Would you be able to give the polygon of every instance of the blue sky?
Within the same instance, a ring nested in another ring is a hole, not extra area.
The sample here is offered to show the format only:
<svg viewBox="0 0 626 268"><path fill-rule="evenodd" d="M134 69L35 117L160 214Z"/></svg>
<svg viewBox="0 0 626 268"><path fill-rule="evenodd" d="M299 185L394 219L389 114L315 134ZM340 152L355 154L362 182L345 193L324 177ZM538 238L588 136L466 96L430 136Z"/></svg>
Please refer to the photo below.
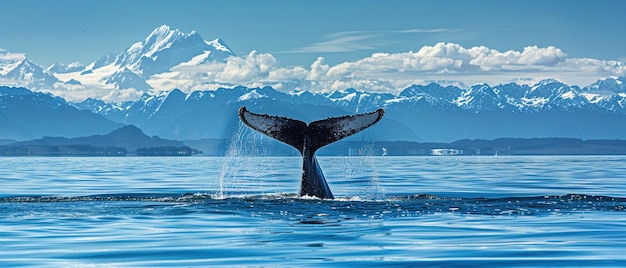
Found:
<svg viewBox="0 0 626 268"><path fill-rule="evenodd" d="M86 64L109 52L118 52L141 40L155 28L163 24L188 32L195 29L206 39L222 38L238 54L246 54L252 50L272 54L284 65L309 65L320 55L330 64L359 59L375 52L399 52L418 51L422 46L445 42L457 43L465 47L484 46L501 51L520 50L527 46L555 46L571 57L584 57L607 60L626 60L626 15L626 1L372 1L364 0L320 1L120 1L58 1L0 0L0 48L14 52L26 53L30 59L44 66L57 62L64 63L78 61Z"/></svg>
<svg viewBox="0 0 626 268"><path fill-rule="evenodd" d="M351 87L364 91L398 93L407 86L434 82L464 86L480 83L495 84L513 82L531 84L547 78L553 78L572 85L585 86L606 77L626 77L626 15L626 1L505 1L419 1L399 0L377 1L366 0L314 1L277 0L267 1L165 1L127 0L91 1L61 0L50 1L4 0L0 2L0 60L26 58L45 67L55 62L68 64L77 61L86 65L108 53L118 53L136 42L141 41L157 27L164 25L188 33L194 30L207 40L222 38L237 55L226 64L178 70L180 76L152 77L148 81L155 91L178 89L188 91L237 85L252 86L272 86L278 89L321 91L341 90ZM99 86L84 86L79 89L52 91L71 100L92 97L119 99L141 96L141 91L122 93L126 96L103 95ZM204 83L189 83L189 77Z"/></svg>

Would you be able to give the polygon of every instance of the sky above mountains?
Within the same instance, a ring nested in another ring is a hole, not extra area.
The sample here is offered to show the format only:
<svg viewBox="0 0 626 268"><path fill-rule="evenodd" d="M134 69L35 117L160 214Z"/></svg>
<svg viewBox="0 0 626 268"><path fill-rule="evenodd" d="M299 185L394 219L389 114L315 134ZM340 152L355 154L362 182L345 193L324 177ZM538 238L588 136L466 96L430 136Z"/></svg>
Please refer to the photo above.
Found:
<svg viewBox="0 0 626 268"><path fill-rule="evenodd" d="M626 38L622 33L626 22L625 1L399 1L344 0L340 1L143 1L78 1L70 0L52 1L0 0L0 25L0 58L14 58L24 54L31 60L45 67L55 62L68 64L76 61L87 64L108 53L118 53L144 37L163 23L187 33L194 30L207 40L222 38L238 56L243 69L250 61L253 69L275 70L268 75L246 77L249 81L234 80L229 82L250 85L254 81L274 79L336 81L331 89L351 87L384 91L401 90L404 86L423 81L461 81L468 85L475 83L535 82L545 78L556 78L570 84L584 86L604 77L626 75L626 52L623 48Z"/></svg>

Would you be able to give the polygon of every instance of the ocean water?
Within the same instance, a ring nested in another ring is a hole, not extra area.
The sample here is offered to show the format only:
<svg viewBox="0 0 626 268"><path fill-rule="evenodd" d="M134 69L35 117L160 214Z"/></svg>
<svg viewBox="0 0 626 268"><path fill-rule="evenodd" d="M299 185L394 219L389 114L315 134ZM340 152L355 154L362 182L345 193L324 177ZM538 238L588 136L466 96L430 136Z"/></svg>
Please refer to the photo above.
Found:
<svg viewBox="0 0 626 268"><path fill-rule="evenodd" d="M300 175L301 157L166 157L48 158L44 157L0 158L0 262L2 266L80 267L117 266L123 267L202 266L388 266L497 267L508 266L535 267L539 266L626 267L626 156L542 156L370 157L318 157L336 200L297 197Z"/></svg>

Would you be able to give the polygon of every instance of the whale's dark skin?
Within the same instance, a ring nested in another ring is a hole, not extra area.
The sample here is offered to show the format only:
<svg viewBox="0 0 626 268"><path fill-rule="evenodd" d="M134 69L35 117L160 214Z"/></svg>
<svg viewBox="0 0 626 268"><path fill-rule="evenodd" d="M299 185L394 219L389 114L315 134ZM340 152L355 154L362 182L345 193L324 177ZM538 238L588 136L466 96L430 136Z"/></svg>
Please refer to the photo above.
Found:
<svg viewBox="0 0 626 268"><path fill-rule="evenodd" d="M241 107L238 112L240 120L245 124L253 129L266 135L289 145L297 149L301 154L303 158L303 164L302 177L299 194L301 196L307 196L316 197L324 199L333 199L334 197L328 185L316 158L315 153L319 148L349 136L369 127L379 121L384 116L384 109L379 109L375 112L346 116L329 118L309 123L289 118L264 114L257 114L249 112L245 107Z"/></svg>

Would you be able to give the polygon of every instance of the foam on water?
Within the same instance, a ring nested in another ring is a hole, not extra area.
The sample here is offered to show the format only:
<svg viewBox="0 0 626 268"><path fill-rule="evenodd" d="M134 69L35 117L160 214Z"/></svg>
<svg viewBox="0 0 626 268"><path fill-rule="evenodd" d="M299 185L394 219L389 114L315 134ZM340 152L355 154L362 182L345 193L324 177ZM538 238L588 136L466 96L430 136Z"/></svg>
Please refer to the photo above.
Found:
<svg viewBox="0 0 626 268"><path fill-rule="evenodd" d="M308 218L317 218L318 213L323 211L324 219L334 221L344 218L386 218L413 217L425 214L444 213L454 213L480 215L505 215L532 216L556 214L565 214L609 211L620 212L626 209L626 198L572 194L560 196L512 197L500 198L460 198L442 197L426 194L407 196L388 196L385 200L362 197L344 197L331 200L324 200L313 197L298 197L294 194L235 195L227 197L199 194L176 195L172 194L129 194L96 195L68 197L56 196L17 196L0 198L0 204L5 204L5 209L10 203L17 207L22 203L31 206L35 204L72 203L79 207L82 203L105 202L118 204L123 214L123 203L161 203L163 204L193 206L197 208L212 208L226 213L231 212L249 213L259 215L284 215L293 214L304 215Z"/></svg>

